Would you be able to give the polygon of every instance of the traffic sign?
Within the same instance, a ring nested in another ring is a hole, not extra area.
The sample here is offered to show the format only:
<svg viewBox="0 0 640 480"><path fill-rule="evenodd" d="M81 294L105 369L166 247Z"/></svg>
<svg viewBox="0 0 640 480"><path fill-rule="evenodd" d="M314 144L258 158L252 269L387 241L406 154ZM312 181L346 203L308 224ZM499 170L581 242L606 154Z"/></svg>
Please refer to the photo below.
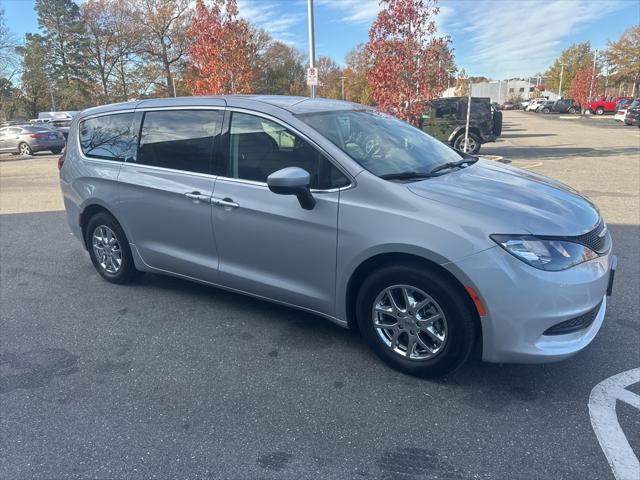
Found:
<svg viewBox="0 0 640 480"><path fill-rule="evenodd" d="M307 85L312 86L317 86L318 84L318 68L313 67L309 67L308 69L307 67Z"/></svg>

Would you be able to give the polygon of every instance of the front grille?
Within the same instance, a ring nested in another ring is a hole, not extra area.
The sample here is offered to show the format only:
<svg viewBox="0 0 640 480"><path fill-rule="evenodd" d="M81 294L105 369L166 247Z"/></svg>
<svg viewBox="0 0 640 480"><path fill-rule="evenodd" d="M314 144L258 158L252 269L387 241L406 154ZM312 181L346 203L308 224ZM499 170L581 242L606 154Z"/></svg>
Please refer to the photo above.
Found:
<svg viewBox="0 0 640 480"><path fill-rule="evenodd" d="M601 220L599 224L591 231L585 234L575 237L570 238L570 240L583 245L598 253L603 253L607 251L609 247L610 234L603 220Z"/></svg>
<svg viewBox="0 0 640 480"><path fill-rule="evenodd" d="M580 316L564 321L553 326L544 331L542 335L561 335L570 333L587 328L593 323L600 309L601 303L599 303L595 308Z"/></svg>

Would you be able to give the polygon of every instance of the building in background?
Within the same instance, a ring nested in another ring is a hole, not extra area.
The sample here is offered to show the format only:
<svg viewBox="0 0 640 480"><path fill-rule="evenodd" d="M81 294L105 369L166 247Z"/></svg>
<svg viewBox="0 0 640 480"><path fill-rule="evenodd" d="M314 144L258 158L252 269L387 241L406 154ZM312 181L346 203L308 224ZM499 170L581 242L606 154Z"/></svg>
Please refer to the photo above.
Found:
<svg viewBox="0 0 640 480"><path fill-rule="evenodd" d="M537 87L534 78L533 82L519 79L511 79L477 83L471 84L471 95L474 97L489 97L492 102L503 103L515 96L520 96L523 100L539 96L546 97L550 100L557 100L559 97L557 93L545 90L543 85ZM456 96L456 87L450 87L443 92L443 97L451 97Z"/></svg>

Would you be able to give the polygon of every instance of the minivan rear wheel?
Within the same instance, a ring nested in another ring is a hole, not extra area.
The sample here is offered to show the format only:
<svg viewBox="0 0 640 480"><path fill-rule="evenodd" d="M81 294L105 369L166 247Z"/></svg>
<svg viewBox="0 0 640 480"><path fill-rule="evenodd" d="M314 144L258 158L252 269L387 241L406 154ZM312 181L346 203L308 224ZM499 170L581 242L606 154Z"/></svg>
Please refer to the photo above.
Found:
<svg viewBox="0 0 640 480"><path fill-rule="evenodd" d="M119 223L109 213L101 212L94 215L87 224L85 239L92 263L100 275L108 281L117 284L129 283L140 274L135 268L128 241Z"/></svg>
<svg viewBox="0 0 640 480"><path fill-rule="evenodd" d="M435 272L407 265L395 265L376 271L363 282L356 300L356 313L359 329L369 345L379 357L392 367L408 374L425 377L441 376L454 370L463 364L472 350L476 336L476 326L470 302L448 278Z"/></svg>

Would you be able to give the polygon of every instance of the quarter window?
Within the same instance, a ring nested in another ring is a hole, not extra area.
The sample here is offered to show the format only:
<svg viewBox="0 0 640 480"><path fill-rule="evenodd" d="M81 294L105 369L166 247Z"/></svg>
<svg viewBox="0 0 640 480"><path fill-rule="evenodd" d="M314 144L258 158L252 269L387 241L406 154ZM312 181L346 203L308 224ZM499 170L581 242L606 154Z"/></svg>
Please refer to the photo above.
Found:
<svg viewBox="0 0 640 480"><path fill-rule="evenodd" d="M219 111L209 110L168 110L145 112L141 133L137 163L153 166L199 173L211 173L211 164L213 157L215 137L219 134L221 126Z"/></svg>
<svg viewBox="0 0 640 480"><path fill-rule="evenodd" d="M270 174L283 168L295 166L303 169L311 174L311 189L328 189L342 187L348 185L349 181L333 164L316 149L281 125L266 119L257 116L241 113L232 113L229 144L229 175L234 178L265 182Z"/></svg>
<svg viewBox="0 0 640 480"><path fill-rule="evenodd" d="M133 113L117 114L105 115L88 119L80 122L79 132L80 144L83 154L88 157L108 160L121 161L127 160L135 154L136 139L132 132L132 127Z"/></svg>

